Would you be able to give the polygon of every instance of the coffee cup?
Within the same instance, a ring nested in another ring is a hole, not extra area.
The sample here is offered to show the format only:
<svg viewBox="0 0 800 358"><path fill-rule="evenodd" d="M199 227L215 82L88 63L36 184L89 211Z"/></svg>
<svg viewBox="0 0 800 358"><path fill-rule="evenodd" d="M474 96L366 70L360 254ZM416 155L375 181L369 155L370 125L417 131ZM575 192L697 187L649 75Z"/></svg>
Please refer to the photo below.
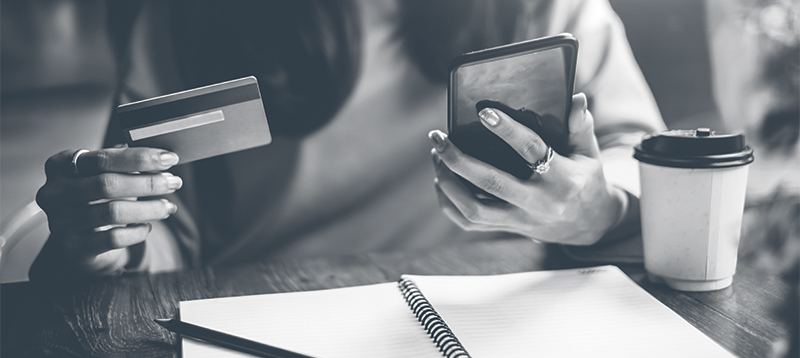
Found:
<svg viewBox="0 0 800 358"><path fill-rule="evenodd" d="M652 281L665 283L673 289L684 291L706 291L722 289L731 285L735 273L749 164L754 160L753 150L746 145L743 134L717 134L707 128L701 128L694 130L674 130L646 136L635 148L634 157L639 161L641 188L640 206L645 269Z"/></svg>

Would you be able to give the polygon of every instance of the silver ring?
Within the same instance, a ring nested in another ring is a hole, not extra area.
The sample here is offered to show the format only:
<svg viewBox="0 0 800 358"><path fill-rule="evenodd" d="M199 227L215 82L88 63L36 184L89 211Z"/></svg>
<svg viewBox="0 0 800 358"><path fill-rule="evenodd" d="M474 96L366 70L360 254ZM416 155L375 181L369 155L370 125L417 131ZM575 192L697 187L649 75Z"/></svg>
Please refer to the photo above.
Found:
<svg viewBox="0 0 800 358"><path fill-rule="evenodd" d="M90 150L86 149L78 149L72 156L71 162L72 164L73 171L75 175L80 175L79 170L77 164L78 159L82 154L90 152Z"/></svg>
<svg viewBox="0 0 800 358"><path fill-rule="evenodd" d="M554 156L554 152L552 148L548 145L546 154L544 158L540 159L534 164L528 164L529 168L538 174L544 174L548 172L550 168L550 163Z"/></svg>

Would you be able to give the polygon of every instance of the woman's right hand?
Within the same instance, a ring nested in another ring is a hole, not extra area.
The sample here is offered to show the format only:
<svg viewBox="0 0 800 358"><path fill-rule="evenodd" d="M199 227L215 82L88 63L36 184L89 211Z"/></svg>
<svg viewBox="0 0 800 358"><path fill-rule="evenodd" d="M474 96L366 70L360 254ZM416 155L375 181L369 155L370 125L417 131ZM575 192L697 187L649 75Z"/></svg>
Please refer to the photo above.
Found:
<svg viewBox="0 0 800 358"><path fill-rule="evenodd" d="M176 154L162 149L146 148L110 148L80 153L77 162L77 174L73 162L74 150L67 150L50 157L45 164L46 182L38 191L36 199L38 204L47 214L51 235L48 244L57 245L61 256L84 273L99 275L121 272L128 263L129 257L127 247L143 242L152 228L149 222L164 219L177 212L177 206L165 199L147 198L172 193L181 188L183 183L180 177L163 171L177 164L179 159Z"/></svg>

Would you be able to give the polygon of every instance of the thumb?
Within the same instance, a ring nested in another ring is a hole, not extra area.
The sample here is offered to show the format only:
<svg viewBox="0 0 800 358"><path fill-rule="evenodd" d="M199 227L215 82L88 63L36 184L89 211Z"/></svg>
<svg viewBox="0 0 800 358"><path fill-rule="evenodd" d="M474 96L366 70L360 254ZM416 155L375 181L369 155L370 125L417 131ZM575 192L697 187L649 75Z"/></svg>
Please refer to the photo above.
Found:
<svg viewBox="0 0 800 358"><path fill-rule="evenodd" d="M572 105L568 123L569 127L569 145L572 155L583 155L594 158L600 158L600 152L597 140L594 133L593 117L588 110L588 106L587 99L584 93L579 93L572 96Z"/></svg>

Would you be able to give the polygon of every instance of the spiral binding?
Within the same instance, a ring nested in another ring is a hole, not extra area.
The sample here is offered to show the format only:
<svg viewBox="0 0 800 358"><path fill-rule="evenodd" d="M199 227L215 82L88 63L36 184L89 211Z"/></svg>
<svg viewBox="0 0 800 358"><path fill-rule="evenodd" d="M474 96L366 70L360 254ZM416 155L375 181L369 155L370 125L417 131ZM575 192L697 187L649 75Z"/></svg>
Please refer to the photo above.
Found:
<svg viewBox="0 0 800 358"><path fill-rule="evenodd" d="M438 313L433 308L422 293L412 281L407 279L399 279L398 286L402 293L404 298L421 324L439 349L445 358L470 358L470 356L450 329Z"/></svg>

